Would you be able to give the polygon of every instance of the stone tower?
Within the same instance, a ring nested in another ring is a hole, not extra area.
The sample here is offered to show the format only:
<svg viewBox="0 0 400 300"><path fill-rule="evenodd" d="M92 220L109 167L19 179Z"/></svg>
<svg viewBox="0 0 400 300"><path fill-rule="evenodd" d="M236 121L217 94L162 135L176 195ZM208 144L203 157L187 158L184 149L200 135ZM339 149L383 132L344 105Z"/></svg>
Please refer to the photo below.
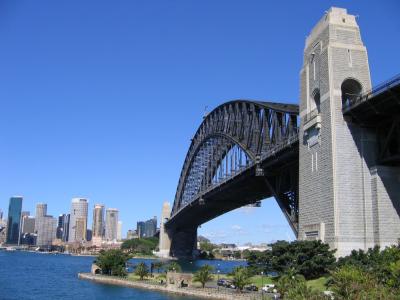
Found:
<svg viewBox="0 0 400 300"><path fill-rule="evenodd" d="M165 202L163 203L162 212L160 226L159 248L159 251L157 255L160 257L164 257L166 258L170 256L171 241L167 231L164 226L164 223L170 218L171 210L169 202Z"/></svg>
<svg viewBox="0 0 400 300"><path fill-rule="evenodd" d="M371 185L372 175L370 169L375 163L375 138L374 133L360 127L354 126L342 115L342 104L361 93L371 88L371 83L367 51L361 39L355 16L347 14L346 9L331 8L315 26L306 40L303 65L301 71L300 131L299 200L299 239L320 239L337 249L337 256L348 255L352 249L366 249L374 245Z"/></svg>

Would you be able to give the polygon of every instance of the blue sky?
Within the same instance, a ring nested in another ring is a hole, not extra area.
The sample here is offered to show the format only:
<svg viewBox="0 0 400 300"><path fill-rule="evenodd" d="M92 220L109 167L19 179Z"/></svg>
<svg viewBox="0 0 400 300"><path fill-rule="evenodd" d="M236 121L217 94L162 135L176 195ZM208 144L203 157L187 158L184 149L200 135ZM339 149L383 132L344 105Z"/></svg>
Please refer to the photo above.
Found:
<svg viewBox="0 0 400 300"><path fill-rule="evenodd" d="M192 136L201 122L206 106L209 110L230 99L244 98L297 103L299 98L299 74L305 37L327 9L332 6L346 7L351 14L357 14L363 40L368 50L372 78L374 85L400 72L400 20L398 16L400 5L398 1L192 1L51 1L4 1L0 1L0 140L0 209L7 210L10 195L24 195L24 209L34 212L35 202L47 202L50 215L69 212L71 198L77 196L90 198L90 209L96 202L119 209L124 231L135 226L137 221L160 215L163 200L173 201L179 174ZM216 242L255 243L295 238L273 198L268 200L258 209L243 208L220 217L202 226L199 232Z"/></svg>

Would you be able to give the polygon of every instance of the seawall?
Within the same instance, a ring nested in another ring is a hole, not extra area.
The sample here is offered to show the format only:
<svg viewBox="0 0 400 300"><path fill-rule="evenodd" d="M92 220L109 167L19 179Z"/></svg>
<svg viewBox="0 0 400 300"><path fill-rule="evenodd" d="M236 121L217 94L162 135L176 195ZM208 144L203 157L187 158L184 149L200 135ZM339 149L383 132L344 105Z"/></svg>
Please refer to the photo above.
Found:
<svg viewBox="0 0 400 300"><path fill-rule="evenodd" d="M233 292L235 293L225 293L218 291L214 288L179 288L172 286L168 286L155 283L144 282L127 280L127 279L101 275L94 275L90 273L78 273L78 278L80 279L93 281L98 283L114 285L151 290L155 291L171 293L179 295L195 297L209 299L215 299L228 300L235 299L246 300L261 299L261 293L260 295L241 293Z"/></svg>

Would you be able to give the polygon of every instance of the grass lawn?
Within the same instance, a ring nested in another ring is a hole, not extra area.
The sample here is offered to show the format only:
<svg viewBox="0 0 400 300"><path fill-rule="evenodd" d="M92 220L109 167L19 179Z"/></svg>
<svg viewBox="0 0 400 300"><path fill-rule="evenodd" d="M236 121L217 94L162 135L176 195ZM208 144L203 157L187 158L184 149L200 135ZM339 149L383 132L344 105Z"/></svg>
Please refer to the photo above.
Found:
<svg viewBox="0 0 400 300"><path fill-rule="evenodd" d="M261 288L263 285L268 284L276 284L276 282L274 278L269 276L265 276L257 275L250 278L251 282L252 283L256 285L257 287Z"/></svg>
<svg viewBox="0 0 400 300"><path fill-rule="evenodd" d="M327 290L327 287L325 285L327 282L329 278L324 276L313 280L308 280L307 282L307 286L310 287L315 290L319 291L323 291Z"/></svg>

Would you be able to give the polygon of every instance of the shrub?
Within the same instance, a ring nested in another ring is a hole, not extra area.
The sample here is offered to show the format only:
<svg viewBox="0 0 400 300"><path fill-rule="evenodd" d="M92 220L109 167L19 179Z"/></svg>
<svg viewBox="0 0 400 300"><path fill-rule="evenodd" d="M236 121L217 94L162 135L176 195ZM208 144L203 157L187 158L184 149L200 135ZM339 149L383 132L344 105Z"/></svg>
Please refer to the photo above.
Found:
<svg viewBox="0 0 400 300"><path fill-rule="evenodd" d="M200 282L203 288L205 287L205 284L213 279L212 270L214 269L209 265L204 265L194 274L193 281L196 282Z"/></svg>

